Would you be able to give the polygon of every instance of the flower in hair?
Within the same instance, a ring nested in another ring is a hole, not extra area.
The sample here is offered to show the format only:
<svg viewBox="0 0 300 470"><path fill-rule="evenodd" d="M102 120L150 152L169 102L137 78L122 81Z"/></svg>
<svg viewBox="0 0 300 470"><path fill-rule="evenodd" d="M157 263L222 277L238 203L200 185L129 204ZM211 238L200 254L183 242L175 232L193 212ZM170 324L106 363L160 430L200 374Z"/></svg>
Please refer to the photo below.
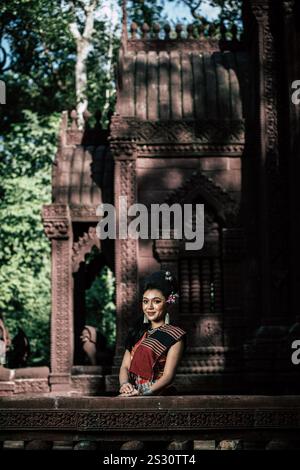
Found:
<svg viewBox="0 0 300 470"><path fill-rule="evenodd" d="M172 276L170 271L166 271L165 274L165 280L170 281L172 280Z"/></svg>
<svg viewBox="0 0 300 470"><path fill-rule="evenodd" d="M178 293L174 293L172 292L168 297L166 301L167 303L172 304L176 303L176 302L179 297Z"/></svg>

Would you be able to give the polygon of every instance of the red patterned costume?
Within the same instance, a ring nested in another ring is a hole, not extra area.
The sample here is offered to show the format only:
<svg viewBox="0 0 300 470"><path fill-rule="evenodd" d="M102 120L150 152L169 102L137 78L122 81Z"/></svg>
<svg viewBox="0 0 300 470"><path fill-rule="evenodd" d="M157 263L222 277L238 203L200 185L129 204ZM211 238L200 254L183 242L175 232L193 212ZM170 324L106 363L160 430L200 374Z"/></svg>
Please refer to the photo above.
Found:
<svg viewBox="0 0 300 470"><path fill-rule="evenodd" d="M129 370L130 381L141 393L145 387L150 386L158 380L163 374L169 348L178 341L181 340L186 333L180 328L173 325L165 324L160 327L153 330L146 331L137 343L133 347L131 351L131 364ZM174 387L170 386L157 394L169 393L174 390Z"/></svg>

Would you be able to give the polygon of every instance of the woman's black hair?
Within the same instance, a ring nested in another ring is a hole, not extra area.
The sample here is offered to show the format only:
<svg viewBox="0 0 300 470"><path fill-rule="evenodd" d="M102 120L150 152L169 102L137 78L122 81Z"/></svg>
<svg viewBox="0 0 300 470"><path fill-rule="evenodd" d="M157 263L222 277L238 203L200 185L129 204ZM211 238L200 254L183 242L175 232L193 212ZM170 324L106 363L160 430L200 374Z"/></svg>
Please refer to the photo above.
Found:
<svg viewBox="0 0 300 470"><path fill-rule="evenodd" d="M162 271L162 270L153 273L146 278L143 286L142 293L149 289L155 289L160 290L163 294L166 299L169 295L173 293L174 294L178 292L178 287L177 282L175 278L170 271Z"/></svg>
<svg viewBox="0 0 300 470"><path fill-rule="evenodd" d="M139 318L135 323L131 329L130 327L127 337L125 341L125 349L131 351L133 347L148 329L151 325L150 323L143 323L143 319Z"/></svg>
<svg viewBox="0 0 300 470"><path fill-rule="evenodd" d="M174 294L178 292L178 287L177 282L174 276L168 271L158 271L151 274L146 278L145 278L142 290L142 295L146 291L150 289L156 289L162 292L162 293L167 300L170 294ZM151 323L143 323L143 317L140 317L129 331L125 343L125 349L131 350L132 348L143 335L145 331L146 331L151 327Z"/></svg>

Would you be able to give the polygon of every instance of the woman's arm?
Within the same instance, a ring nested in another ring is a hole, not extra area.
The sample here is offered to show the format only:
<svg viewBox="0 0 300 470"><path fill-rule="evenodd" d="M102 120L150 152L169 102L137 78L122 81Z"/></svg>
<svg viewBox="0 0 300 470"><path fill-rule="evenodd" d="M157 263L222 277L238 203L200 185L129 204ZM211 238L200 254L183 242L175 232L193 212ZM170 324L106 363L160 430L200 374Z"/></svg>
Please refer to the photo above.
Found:
<svg viewBox="0 0 300 470"><path fill-rule="evenodd" d="M154 395L172 383L174 379L176 374L176 370L179 363L183 354L184 346L183 340L180 340L170 347L167 356L163 374L161 378L157 380L154 384L149 387L149 391ZM124 374L122 377L128 378L128 370L130 365L130 360L131 360L129 351L126 350L121 367L120 374L121 378L121 374L122 366L124 366ZM138 396L138 392L131 384L131 390L122 396ZM128 363L128 356L124 357L128 351L129 359ZM125 370L127 373L125 376ZM121 380L120 378L120 383L122 383Z"/></svg>
<svg viewBox="0 0 300 470"><path fill-rule="evenodd" d="M120 393L128 393L133 391L134 389L133 385L129 382L129 375L128 371L130 366L131 361L131 357L130 353L126 348L123 358L119 373Z"/></svg>
<svg viewBox="0 0 300 470"><path fill-rule="evenodd" d="M174 379L176 374L176 370L179 363L183 354L184 346L183 340L180 340L170 347L167 356L164 371L162 377L155 382L149 389L154 394L163 389L172 383Z"/></svg>

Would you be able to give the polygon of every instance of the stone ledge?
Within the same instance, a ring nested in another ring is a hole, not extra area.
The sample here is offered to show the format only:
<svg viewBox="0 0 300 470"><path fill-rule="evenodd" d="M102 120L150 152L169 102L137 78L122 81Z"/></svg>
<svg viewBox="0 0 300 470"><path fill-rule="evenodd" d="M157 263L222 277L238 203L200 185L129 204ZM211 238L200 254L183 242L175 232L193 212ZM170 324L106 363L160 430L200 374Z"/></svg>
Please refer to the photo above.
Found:
<svg viewBox="0 0 300 470"><path fill-rule="evenodd" d="M71 439L75 436L87 434L94 440L104 440L109 441L135 439L151 440L160 436L164 439L213 439L236 438L252 438L259 435L261 439L280 437L300 439L300 398L296 396L229 396L219 395L160 397L134 397L130 398L112 397L64 397L50 394L40 397L10 397L0 398L0 440L26 440L30 439L47 440L57 440L62 434Z"/></svg>
<svg viewBox="0 0 300 470"><path fill-rule="evenodd" d="M15 388L15 383L12 381L0 381L0 397L3 396L9 396L14 394Z"/></svg>

